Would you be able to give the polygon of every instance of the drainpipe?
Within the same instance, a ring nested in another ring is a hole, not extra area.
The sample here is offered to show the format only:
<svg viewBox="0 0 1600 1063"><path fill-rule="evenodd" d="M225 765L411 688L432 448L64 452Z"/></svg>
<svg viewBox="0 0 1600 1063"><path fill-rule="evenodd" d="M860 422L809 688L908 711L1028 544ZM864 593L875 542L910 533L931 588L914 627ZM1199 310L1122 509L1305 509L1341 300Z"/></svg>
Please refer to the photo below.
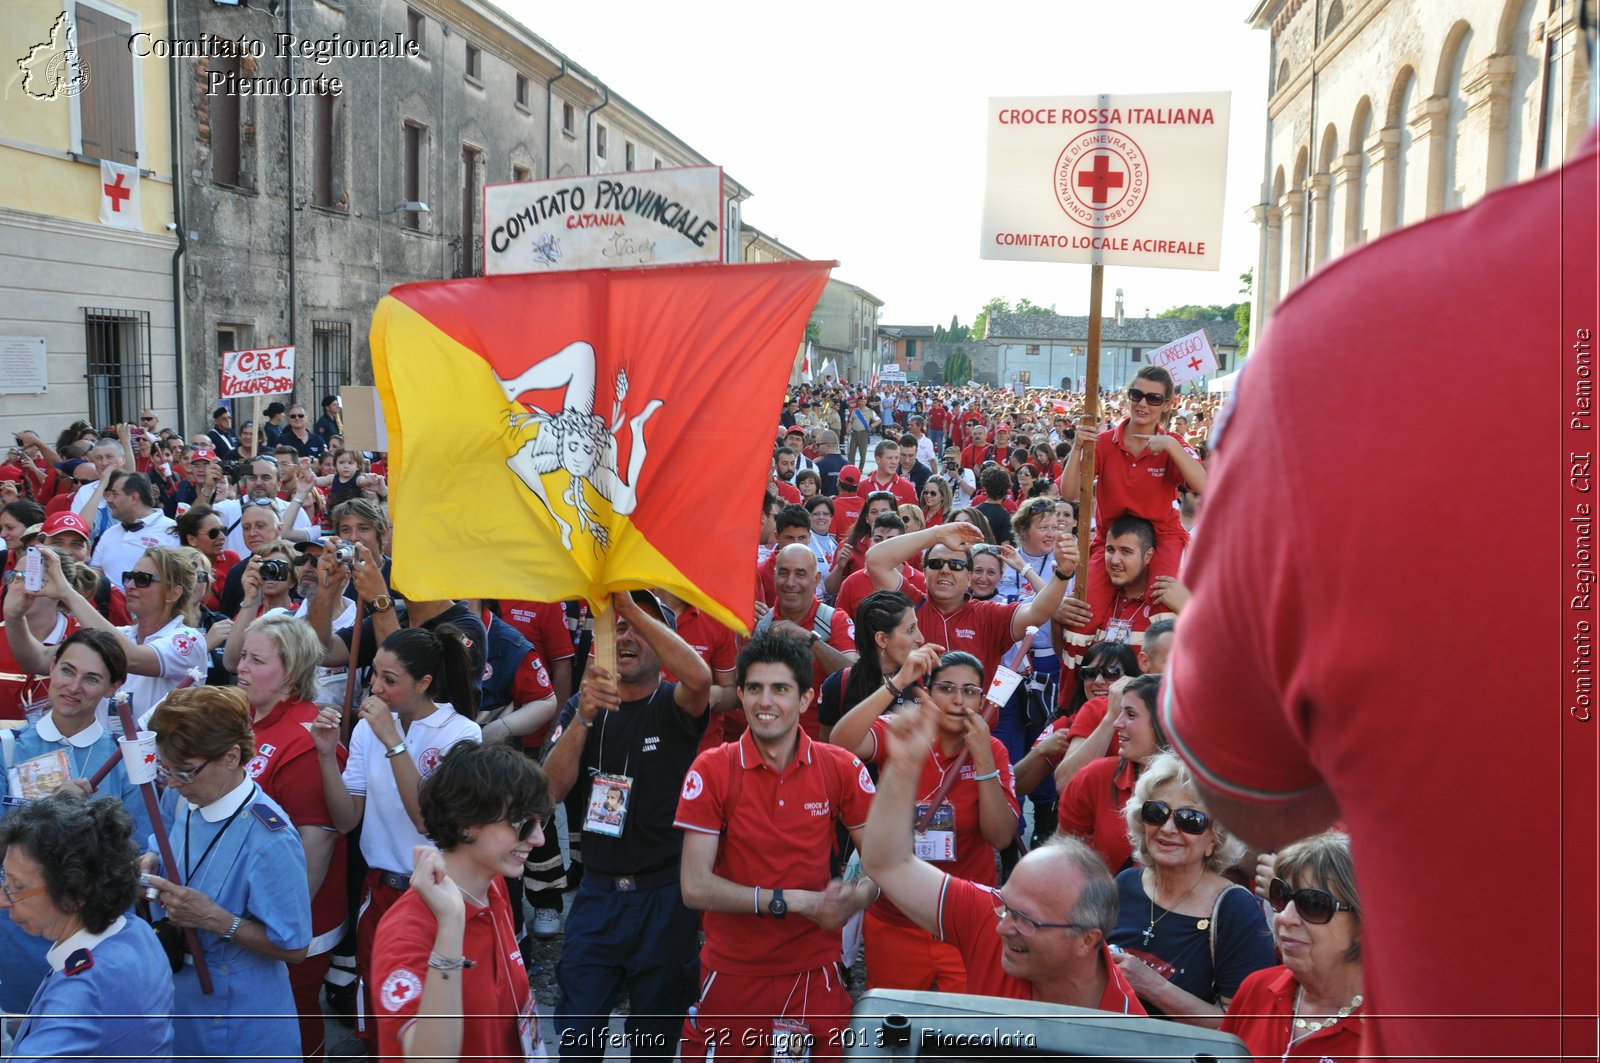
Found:
<svg viewBox="0 0 1600 1063"><path fill-rule="evenodd" d="M593 156L594 123L593 116L609 104L609 87L595 79L604 95L600 103L586 112L586 174L592 174Z"/></svg>
<svg viewBox="0 0 1600 1063"><path fill-rule="evenodd" d="M183 276L183 260L187 250L187 238L184 193L185 172L182 165L180 126L180 96L184 92L181 64L176 54L169 56L169 135L171 142L172 192L175 229L177 245L172 254L171 269L173 292L174 326L175 380L177 401L176 426L180 435L187 436L185 401L185 339L186 335ZM177 0L168 0L167 7L170 39L177 40Z"/></svg>
<svg viewBox="0 0 1600 1063"><path fill-rule="evenodd" d="M296 247L297 225L296 197L297 189L296 154L295 149L296 131L294 102L299 93L290 93L285 96L286 113L288 189L286 204L286 214L288 223L287 242L288 270L288 345L295 345L297 332L297 260ZM285 0L285 29L292 37L294 0ZM286 76L292 85L294 77L294 53L291 49L286 57ZM255 432L260 433L261 429L258 425Z"/></svg>
<svg viewBox="0 0 1600 1063"><path fill-rule="evenodd" d="M569 72L566 59L562 57L561 72L546 80L545 89L547 100L546 140L546 165L544 177L547 179L552 176L552 149L554 134L552 129L553 117L553 94L550 90L554 82L566 77Z"/></svg>

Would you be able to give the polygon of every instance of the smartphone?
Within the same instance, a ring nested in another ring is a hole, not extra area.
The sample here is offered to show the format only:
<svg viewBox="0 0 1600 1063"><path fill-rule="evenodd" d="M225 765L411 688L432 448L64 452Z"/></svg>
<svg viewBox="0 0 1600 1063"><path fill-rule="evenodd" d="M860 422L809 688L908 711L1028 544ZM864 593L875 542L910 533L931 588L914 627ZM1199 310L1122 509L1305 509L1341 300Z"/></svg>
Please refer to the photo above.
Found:
<svg viewBox="0 0 1600 1063"><path fill-rule="evenodd" d="M43 562L38 548L30 546L25 552L24 571L24 589L31 593L37 593L42 590L43 582Z"/></svg>

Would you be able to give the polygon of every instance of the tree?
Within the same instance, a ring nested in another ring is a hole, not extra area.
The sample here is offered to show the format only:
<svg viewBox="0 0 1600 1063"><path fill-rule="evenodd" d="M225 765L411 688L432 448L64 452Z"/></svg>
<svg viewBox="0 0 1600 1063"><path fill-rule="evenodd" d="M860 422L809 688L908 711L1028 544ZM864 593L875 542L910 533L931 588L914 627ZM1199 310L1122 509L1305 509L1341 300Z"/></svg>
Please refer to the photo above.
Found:
<svg viewBox="0 0 1600 1063"><path fill-rule="evenodd" d="M988 320L992 314L1003 314L1011 312L1010 304L1002 298L994 297L988 301L976 316L973 324L968 331L972 341L981 341L985 338Z"/></svg>
<svg viewBox="0 0 1600 1063"><path fill-rule="evenodd" d="M1242 359L1247 355L1250 343L1251 301L1253 290L1253 268L1240 275L1241 286L1240 293L1246 296L1246 300L1238 305L1234 315L1236 326L1237 358Z"/></svg>
<svg viewBox="0 0 1600 1063"><path fill-rule="evenodd" d="M1031 302L1032 301L1025 297L1019 300L1011 312L1019 314L1051 315L1055 312L1048 307L1040 306Z"/></svg>
<svg viewBox="0 0 1600 1063"><path fill-rule="evenodd" d="M808 343L814 344L820 341L820 325L814 318L807 323L804 332L804 340Z"/></svg>
<svg viewBox="0 0 1600 1063"><path fill-rule="evenodd" d="M962 351L956 351L950 355L944 366L944 383L958 385L965 385L972 377L972 362L966 353Z"/></svg>
<svg viewBox="0 0 1600 1063"><path fill-rule="evenodd" d="M1165 319L1201 319L1206 320L1221 319L1225 320L1232 319L1241 303L1225 305L1215 304L1204 306L1193 304L1170 308L1159 313L1157 317Z"/></svg>
<svg viewBox="0 0 1600 1063"><path fill-rule="evenodd" d="M971 338L968 329L960 324L957 315L953 314L948 328L945 332L945 341L953 343L968 342Z"/></svg>

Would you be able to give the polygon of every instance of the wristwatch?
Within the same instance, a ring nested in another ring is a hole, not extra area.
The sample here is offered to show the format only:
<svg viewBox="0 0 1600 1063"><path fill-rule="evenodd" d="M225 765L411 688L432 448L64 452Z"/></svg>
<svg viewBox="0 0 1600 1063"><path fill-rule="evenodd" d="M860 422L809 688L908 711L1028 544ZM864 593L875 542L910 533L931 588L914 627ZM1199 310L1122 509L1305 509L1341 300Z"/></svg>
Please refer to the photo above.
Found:
<svg viewBox="0 0 1600 1063"><path fill-rule="evenodd" d="M786 916L788 909L787 905L783 898L783 889L772 889L768 907L768 911L773 917L781 919Z"/></svg>
<svg viewBox="0 0 1600 1063"><path fill-rule="evenodd" d="M237 932L242 922L242 916L235 915L228 930L220 936L219 940L224 943L232 943Z"/></svg>
<svg viewBox="0 0 1600 1063"><path fill-rule="evenodd" d="M391 596L387 594L380 594L369 603L369 612L375 614L386 612L393 608L393 600Z"/></svg>
<svg viewBox="0 0 1600 1063"><path fill-rule="evenodd" d="M403 741L386 750L385 755L386 759L392 759L408 751L407 747Z"/></svg>
<svg viewBox="0 0 1600 1063"><path fill-rule="evenodd" d="M813 631L809 636L807 646L808 648L813 647L820 641L820 636Z"/></svg>

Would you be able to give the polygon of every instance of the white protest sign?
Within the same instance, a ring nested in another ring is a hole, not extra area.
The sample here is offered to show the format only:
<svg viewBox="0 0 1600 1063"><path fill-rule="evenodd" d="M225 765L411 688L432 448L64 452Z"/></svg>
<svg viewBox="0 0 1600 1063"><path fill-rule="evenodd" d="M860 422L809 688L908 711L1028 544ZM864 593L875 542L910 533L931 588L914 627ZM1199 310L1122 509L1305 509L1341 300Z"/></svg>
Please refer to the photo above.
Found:
<svg viewBox="0 0 1600 1063"><path fill-rule="evenodd" d="M1166 369L1172 377L1175 384L1181 384L1218 370L1218 363L1204 330L1199 330L1147 353L1146 358L1149 365Z"/></svg>
<svg viewBox="0 0 1600 1063"><path fill-rule="evenodd" d="M988 167L980 250L981 258L1215 270L1219 268L1230 96L1229 92L1033 98L990 98L987 109Z"/></svg>
<svg viewBox="0 0 1600 1063"><path fill-rule="evenodd" d="M487 186L484 191L485 275L723 262L723 183L721 167L709 166L574 176Z"/></svg>
<svg viewBox="0 0 1600 1063"><path fill-rule="evenodd" d="M295 346L223 351L220 390L221 398L229 398L286 394L294 389Z"/></svg>

